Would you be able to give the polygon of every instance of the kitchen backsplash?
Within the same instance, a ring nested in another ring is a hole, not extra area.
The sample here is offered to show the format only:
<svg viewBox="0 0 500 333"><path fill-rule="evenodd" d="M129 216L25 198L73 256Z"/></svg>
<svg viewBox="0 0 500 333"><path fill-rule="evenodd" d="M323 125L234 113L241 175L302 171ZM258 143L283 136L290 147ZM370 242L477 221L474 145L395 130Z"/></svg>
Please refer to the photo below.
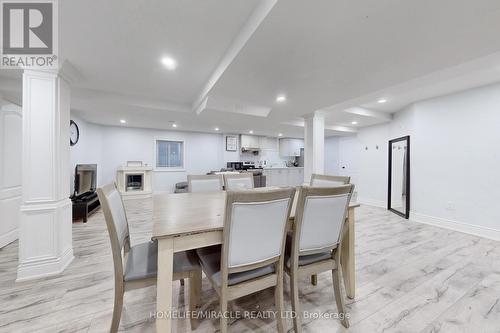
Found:
<svg viewBox="0 0 500 333"><path fill-rule="evenodd" d="M278 151L265 150L261 150L258 155L254 155L250 153L240 153L240 157L241 161L252 161L256 163L260 161L267 161L267 167L281 167L286 166L286 162L293 159L291 158L285 158L280 156Z"/></svg>

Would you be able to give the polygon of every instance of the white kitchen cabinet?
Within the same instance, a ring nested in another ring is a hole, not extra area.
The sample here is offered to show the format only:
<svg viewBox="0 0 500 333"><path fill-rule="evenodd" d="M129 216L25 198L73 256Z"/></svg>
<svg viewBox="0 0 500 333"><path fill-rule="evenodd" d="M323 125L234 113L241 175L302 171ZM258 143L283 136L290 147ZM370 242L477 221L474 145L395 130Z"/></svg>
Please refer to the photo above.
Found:
<svg viewBox="0 0 500 333"><path fill-rule="evenodd" d="M303 168L299 167L295 168L276 168L264 169L263 173L266 177L266 186L291 186L295 187L303 184L304 180Z"/></svg>
<svg viewBox="0 0 500 333"><path fill-rule="evenodd" d="M304 182L304 177L303 168L288 168L288 186L299 186L303 184Z"/></svg>
<svg viewBox="0 0 500 333"><path fill-rule="evenodd" d="M272 183L272 170L270 169L264 169L263 172L263 174L266 178L266 186L273 186Z"/></svg>
<svg viewBox="0 0 500 333"><path fill-rule="evenodd" d="M291 156L300 156L300 152L301 148L304 148L304 140L302 139L293 139L288 138L284 139L279 139L279 144L280 156L288 157Z"/></svg>
<svg viewBox="0 0 500 333"><path fill-rule="evenodd" d="M260 148L259 141L259 136L249 135L241 135L240 141L241 143L241 147L244 148Z"/></svg>
<svg viewBox="0 0 500 333"><path fill-rule="evenodd" d="M273 151L277 151L278 149L278 140L277 138L261 136L260 138L259 136L259 146L261 150Z"/></svg>
<svg viewBox="0 0 500 333"><path fill-rule="evenodd" d="M283 168L284 169L279 168L281 169L276 169L273 174L273 181L274 185L272 186L288 186L288 170Z"/></svg>

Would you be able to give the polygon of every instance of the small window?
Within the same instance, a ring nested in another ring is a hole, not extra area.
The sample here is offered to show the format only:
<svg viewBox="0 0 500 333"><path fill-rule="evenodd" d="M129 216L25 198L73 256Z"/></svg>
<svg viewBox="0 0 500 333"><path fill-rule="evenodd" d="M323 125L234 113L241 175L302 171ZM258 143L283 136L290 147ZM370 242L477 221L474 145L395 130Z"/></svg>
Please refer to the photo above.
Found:
<svg viewBox="0 0 500 333"><path fill-rule="evenodd" d="M182 141L156 140L156 168L163 168L184 169L184 142Z"/></svg>

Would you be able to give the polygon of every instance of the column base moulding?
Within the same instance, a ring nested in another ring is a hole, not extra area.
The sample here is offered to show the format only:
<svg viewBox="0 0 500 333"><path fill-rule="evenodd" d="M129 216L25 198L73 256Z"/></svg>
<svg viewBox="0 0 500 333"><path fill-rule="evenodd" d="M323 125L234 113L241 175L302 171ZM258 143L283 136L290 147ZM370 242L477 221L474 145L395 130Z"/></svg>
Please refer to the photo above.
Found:
<svg viewBox="0 0 500 333"><path fill-rule="evenodd" d="M72 202L68 199L64 199L59 201L53 202L28 203L21 206L21 222L19 230L19 240L25 245L20 247L19 256L18 274L17 281L22 281L36 279L60 274L69 264L73 260L72 239Z"/></svg>

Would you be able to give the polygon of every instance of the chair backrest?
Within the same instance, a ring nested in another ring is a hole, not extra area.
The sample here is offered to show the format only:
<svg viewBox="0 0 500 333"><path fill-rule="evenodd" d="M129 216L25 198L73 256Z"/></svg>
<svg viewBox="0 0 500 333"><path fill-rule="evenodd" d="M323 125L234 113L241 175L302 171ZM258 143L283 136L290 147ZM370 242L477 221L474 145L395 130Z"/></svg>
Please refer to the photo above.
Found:
<svg viewBox="0 0 500 333"><path fill-rule="evenodd" d="M223 179L221 175L214 174L210 175L188 175L188 192L205 192L222 191L223 187Z"/></svg>
<svg viewBox="0 0 500 333"><path fill-rule="evenodd" d="M289 217L295 191L294 187L279 189L259 191L231 191L227 192L224 222L222 257L221 265L222 279L227 278L227 274L258 268L281 260L284 249L286 225Z"/></svg>
<svg viewBox="0 0 500 333"><path fill-rule="evenodd" d="M349 184L335 187L301 187L297 203L294 233L295 231L293 249L298 251L299 255L318 253L333 249L341 241L342 231L354 185Z"/></svg>
<svg viewBox="0 0 500 333"><path fill-rule="evenodd" d="M115 277L119 278L123 276L123 265L122 250L125 245L126 252L130 247L129 226L121 195L116 187L117 186L113 183L97 189L98 198L102 207L110 239L114 265L115 269Z"/></svg>
<svg viewBox="0 0 500 333"><path fill-rule="evenodd" d="M350 182L350 177L346 176L332 176L328 175L312 174L311 179L310 186L315 187L334 187L343 185L351 183Z"/></svg>
<svg viewBox="0 0 500 333"><path fill-rule="evenodd" d="M226 190L237 191L247 189L254 189L254 180L253 173L240 173L238 174L224 174L224 181Z"/></svg>

